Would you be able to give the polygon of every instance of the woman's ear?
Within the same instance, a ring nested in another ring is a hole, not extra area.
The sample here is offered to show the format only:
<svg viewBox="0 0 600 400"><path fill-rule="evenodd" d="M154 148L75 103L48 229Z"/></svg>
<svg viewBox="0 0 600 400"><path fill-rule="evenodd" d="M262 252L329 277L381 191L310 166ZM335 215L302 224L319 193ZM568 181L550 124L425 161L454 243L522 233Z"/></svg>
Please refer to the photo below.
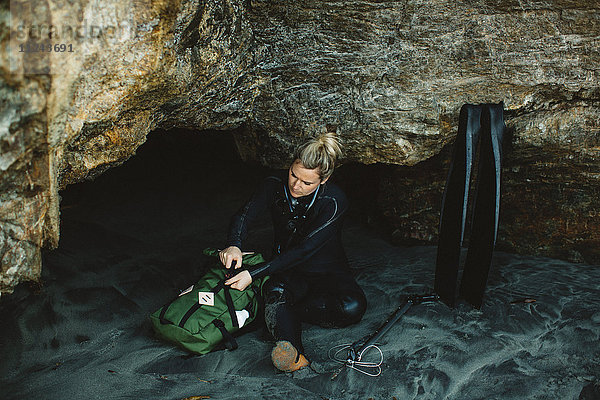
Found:
<svg viewBox="0 0 600 400"><path fill-rule="evenodd" d="M330 177L329 175L328 177L323 180L321 180L320 184L323 185L321 184L325 184Z"/></svg>

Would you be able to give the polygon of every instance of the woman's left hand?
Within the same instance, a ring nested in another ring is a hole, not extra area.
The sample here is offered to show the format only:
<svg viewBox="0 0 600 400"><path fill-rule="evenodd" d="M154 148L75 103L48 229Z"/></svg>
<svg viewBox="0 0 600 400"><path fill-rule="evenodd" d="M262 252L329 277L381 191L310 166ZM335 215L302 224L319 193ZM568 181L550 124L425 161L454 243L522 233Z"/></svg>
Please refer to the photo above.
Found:
<svg viewBox="0 0 600 400"><path fill-rule="evenodd" d="M248 287L252 282L252 278L250 274L247 270L244 270L226 281L225 280L225 285L229 285L231 288L236 289L242 291Z"/></svg>

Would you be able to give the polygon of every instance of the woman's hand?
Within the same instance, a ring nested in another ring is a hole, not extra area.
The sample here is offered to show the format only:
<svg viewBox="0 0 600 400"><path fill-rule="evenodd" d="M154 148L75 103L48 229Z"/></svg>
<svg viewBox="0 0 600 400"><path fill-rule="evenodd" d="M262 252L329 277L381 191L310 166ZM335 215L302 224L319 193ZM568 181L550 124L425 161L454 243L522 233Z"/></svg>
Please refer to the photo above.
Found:
<svg viewBox="0 0 600 400"><path fill-rule="evenodd" d="M233 277L225 281L225 285L229 285L231 288L236 289L242 291L248 287L252 282L252 278L250 274L246 269Z"/></svg>
<svg viewBox="0 0 600 400"><path fill-rule="evenodd" d="M221 262L227 269L231 268L232 261L235 261L235 269L242 267L242 252L237 246L231 246L219 252L219 257Z"/></svg>

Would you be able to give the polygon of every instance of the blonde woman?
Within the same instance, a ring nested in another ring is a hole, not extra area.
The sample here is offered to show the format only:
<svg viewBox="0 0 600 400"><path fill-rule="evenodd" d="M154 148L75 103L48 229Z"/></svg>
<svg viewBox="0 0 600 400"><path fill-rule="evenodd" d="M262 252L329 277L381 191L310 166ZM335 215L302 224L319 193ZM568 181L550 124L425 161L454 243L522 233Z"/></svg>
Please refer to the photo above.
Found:
<svg viewBox="0 0 600 400"><path fill-rule="evenodd" d="M228 238L228 247L220 253L221 262L229 269L235 260L235 268L242 267L242 248L249 229L263 211L270 211L274 226L274 257L267 263L251 272L244 270L228 280L226 284L241 291L251 283L253 278L270 275L264 290L266 327L276 341L271 356L274 365L280 370L290 372L309 365L301 340L301 321L328 327L343 327L360 321L366 309L366 300L362 290L352 277L341 241L342 220L347 207L347 198L340 188L329 181L342 148L333 133L326 133L309 141L298 148L285 178L273 176L267 178L250 199L232 218Z"/></svg>

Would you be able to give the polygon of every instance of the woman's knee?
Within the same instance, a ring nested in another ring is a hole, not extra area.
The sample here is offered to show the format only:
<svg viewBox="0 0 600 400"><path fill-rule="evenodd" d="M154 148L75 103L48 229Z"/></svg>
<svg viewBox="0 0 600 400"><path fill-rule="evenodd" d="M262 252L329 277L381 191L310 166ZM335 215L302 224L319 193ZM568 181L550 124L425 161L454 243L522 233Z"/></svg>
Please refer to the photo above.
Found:
<svg viewBox="0 0 600 400"><path fill-rule="evenodd" d="M357 323L362 319L367 307L366 299L363 293L353 293L351 294L346 294L340 298L340 307L341 317L337 326L342 327Z"/></svg>
<svg viewBox="0 0 600 400"><path fill-rule="evenodd" d="M299 280L292 281L284 277L270 277L263 288L263 296L265 303L286 301L289 304L294 304L298 299L302 298L306 291L306 285L303 281Z"/></svg>
<svg viewBox="0 0 600 400"><path fill-rule="evenodd" d="M273 279L269 279L263 288L263 296L266 304L277 302L281 301L287 297L289 297L289 291L286 286L284 282Z"/></svg>

